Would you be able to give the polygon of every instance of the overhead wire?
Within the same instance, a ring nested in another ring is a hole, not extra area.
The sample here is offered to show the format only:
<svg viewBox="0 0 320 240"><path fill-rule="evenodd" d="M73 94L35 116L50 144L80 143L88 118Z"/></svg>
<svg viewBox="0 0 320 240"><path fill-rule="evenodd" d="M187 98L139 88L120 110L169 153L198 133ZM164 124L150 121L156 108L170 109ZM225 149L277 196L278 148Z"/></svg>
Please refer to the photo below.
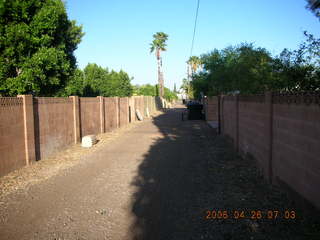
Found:
<svg viewBox="0 0 320 240"><path fill-rule="evenodd" d="M193 35L192 40L190 53L190 57L192 56L194 44L196 30L197 24L198 14L199 10L200 0L198 0L197 3L196 13L194 25Z"/></svg>

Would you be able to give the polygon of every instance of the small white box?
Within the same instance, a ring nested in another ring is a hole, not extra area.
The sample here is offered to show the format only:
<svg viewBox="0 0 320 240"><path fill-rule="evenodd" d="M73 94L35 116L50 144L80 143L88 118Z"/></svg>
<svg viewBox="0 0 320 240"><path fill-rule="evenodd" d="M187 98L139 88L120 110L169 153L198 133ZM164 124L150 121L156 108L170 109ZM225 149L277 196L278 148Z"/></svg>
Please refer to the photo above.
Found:
<svg viewBox="0 0 320 240"><path fill-rule="evenodd" d="M86 135L88 136L84 136L82 139L82 147L86 147L88 148L93 146L97 141L96 136L94 135Z"/></svg>

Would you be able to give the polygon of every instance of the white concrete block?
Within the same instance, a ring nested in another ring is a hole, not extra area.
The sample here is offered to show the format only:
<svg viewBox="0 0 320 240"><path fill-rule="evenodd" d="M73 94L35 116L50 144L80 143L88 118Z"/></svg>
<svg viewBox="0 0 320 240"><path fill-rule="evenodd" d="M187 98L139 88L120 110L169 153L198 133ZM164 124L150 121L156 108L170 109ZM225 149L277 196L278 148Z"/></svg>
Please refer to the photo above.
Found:
<svg viewBox="0 0 320 240"><path fill-rule="evenodd" d="M84 136L82 139L82 147L86 147L88 148L93 146L97 141L96 136L94 135L86 135L88 136Z"/></svg>

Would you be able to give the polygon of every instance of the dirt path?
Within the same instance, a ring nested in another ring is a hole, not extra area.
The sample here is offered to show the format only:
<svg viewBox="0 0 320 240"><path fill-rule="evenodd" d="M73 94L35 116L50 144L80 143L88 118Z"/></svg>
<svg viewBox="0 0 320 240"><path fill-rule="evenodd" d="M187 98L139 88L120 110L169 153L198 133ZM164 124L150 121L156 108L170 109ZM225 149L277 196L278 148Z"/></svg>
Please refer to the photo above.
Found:
<svg viewBox="0 0 320 240"><path fill-rule="evenodd" d="M319 220L316 212L307 219L302 217L302 212L278 189L267 185L259 175L251 162L238 158L226 143L223 138L219 136L202 121L181 121L180 114L181 109L169 110L164 114L138 125L105 146L88 155L73 167L62 170L59 174L32 186L25 191L18 191L5 197L0 207L0 239L91 239L129 239L153 240L192 239L319 239ZM251 211L261 210L263 214L268 210L278 210L282 215L275 219L251 219ZM224 219L214 218L214 211L227 211L228 217ZM295 211L297 219L284 219L285 210ZM233 219L236 210L244 210L245 218Z"/></svg>

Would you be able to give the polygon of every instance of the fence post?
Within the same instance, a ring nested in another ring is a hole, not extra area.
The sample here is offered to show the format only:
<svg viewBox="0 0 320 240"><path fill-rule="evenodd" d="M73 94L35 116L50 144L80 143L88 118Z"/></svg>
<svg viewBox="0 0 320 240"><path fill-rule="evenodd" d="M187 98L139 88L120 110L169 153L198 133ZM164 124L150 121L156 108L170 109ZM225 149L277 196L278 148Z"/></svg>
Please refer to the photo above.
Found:
<svg viewBox="0 0 320 240"><path fill-rule="evenodd" d="M274 182L273 181L273 161L272 157L273 145L273 109L272 92L265 92L265 104L267 117L266 122L266 132L265 132L267 140L267 146L268 162L266 168L267 168L266 171L267 177L270 183Z"/></svg>
<svg viewBox="0 0 320 240"><path fill-rule="evenodd" d="M77 96L69 96L69 98L71 98L73 102L73 116L74 134L74 142L75 144L80 142L81 137L80 130L80 110L79 97Z"/></svg>
<svg viewBox="0 0 320 240"><path fill-rule="evenodd" d="M100 123L100 133L105 133L105 112L104 101L104 97L102 96L97 96L98 99L99 97L99 113L100 117L99 115Z"/></svg>
<svg viewBox="0 0 320 240"><path fill-rule="evenodd" d="M217 111L218 113L218 133L220 136L221 132L221 105L220 107L221 101L221 95L218 95L217 97L218 99L218 103L217 101L218 107Z"/></svg>
<svg viewBox="0 0 320 240"><path fill-rule="evenodd" d="M236 128L235 143L235 147L237 152L239 152L239 94L237 94L235 99L236 109Z"/></svg>
<svg viewBox="0 0 320 240"><path fill-rule="evenodd" d="M23 99L23 113L24 133L25 150L26 160L26 165L29 165L31 162L36 160L35 147L35 134L34 117L33 100L33 96L31 95L19 95L16 97L19 97Z"/></svg>
<svg viewBox="0 0 320 240"><path fill-rule="evenodd" d="M117 119L117 128L120 128L120 98L118 97L116 97L117 103L117 108L115 109L117 109L116 113Z"/></svg>

